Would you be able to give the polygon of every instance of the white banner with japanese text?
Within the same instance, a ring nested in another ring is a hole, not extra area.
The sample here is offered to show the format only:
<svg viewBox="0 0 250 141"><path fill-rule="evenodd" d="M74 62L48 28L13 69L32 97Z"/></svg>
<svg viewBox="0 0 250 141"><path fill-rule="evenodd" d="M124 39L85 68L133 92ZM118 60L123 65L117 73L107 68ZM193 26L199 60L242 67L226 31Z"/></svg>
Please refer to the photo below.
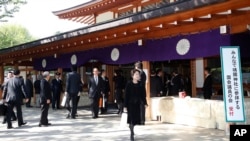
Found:
<svg viewBox="0 0 250 141"><path fill-rule="evenodd" d="M221 48L220 50L221 58L222 78L223 90L225 109L226 122L245 122L244 98L243 89L241 63L239 47L237 46L226 46Z"/></svg>

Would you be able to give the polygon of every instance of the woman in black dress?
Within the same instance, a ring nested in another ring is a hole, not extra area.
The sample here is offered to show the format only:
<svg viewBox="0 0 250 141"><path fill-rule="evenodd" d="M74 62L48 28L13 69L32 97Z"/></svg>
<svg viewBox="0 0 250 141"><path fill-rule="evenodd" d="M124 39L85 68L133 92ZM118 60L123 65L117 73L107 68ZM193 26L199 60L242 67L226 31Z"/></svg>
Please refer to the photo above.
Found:
<svg viewBox="0 0 250 141"><path fill-rule="evenodd" d="M141 123L141 117L140 113L141 113L140 105L143 104L146 106L147 106L146 97L146 93L145 86L140 83L140 71L136 69L133 69L131 73L132 77L132 81L128 82L127 86L126 84L125 92L124 111L127 111L128 115L128 119L127 122L129 125L131 136L130 137L132 141L134 140L134 126L136 125L140 125Z"/></svg>

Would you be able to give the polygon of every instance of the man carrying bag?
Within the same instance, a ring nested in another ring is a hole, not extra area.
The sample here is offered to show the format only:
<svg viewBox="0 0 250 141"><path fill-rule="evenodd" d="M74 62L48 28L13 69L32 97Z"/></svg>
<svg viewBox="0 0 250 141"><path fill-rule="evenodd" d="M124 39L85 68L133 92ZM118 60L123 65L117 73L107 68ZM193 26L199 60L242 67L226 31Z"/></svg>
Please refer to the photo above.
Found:
<svg viewBox="0 0 250 141"><path fill-rule="evenodd" d="M4 103L2 99L0 102L0 116L5 116L7 111L7 107Z"/></svg>

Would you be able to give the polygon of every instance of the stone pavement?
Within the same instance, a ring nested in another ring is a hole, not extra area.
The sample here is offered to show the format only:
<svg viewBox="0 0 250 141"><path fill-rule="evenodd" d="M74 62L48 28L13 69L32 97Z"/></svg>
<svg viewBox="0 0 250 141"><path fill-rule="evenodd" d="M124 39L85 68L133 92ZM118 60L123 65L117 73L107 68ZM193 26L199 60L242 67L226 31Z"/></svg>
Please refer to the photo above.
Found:
<svg viewBox="0 0 250 141"><path fill-rule="evenodd" d="M40 108L29 108L23 107L23 111L24 121L28 121L27 125L21 127L17 127L17 122L13 122L14 129L6 129L6 124L0 124L0 140L3 141L71 141L128 141L130 135L129 128L125 127L120 127L120 116L115 113L115 109L109 111L109 113L105 115L100 115L98 119L91 119L89 108L80 108L78 111L79 116L75 119L66 119L66 109L58 110L49 109L49 120L52 124L52 126L46 127L38 127L38 123L40 115ZM186 126L173 124L161 123L154 121L147 121L145 126L135 126L135 140L138 141L229 141L229 136L225 134L225 131L214 129L209 129Z"/></svg>

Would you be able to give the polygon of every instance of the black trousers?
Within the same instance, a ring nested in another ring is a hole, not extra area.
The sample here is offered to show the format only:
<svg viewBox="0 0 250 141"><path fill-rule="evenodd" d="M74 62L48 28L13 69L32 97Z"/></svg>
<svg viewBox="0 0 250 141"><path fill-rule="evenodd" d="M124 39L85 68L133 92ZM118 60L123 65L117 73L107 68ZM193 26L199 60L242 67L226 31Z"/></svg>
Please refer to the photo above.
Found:
<svg viewBox="0 0 250 141"><path fill-rule="evenodd" d="M92 117L94 118L98 117L99 109L99 98L90 98L91 103L91 107Z"/></svg>
<svg viewBox="0 0 250 141"><path fill-rule="evenodd" d="M39 124L46 125L48 124L48 116L49 104L45 103L47 104L41 104L41 115Z"/></svg>
<svg viewBox="0 0 250 141"><path fill-rule="evenodd" d="M77 112L78 105L80 98L80 96L77 96L76 101L76 114Z"/></svg>
<svg viewBox="0 0 250 141"><path fill-rule="evenodd" d="M75 118L76 113L77 109L77 94L70 94L67 96L66 103L66 107L69 113L68 115L72 118ZM70 104L71 101L71 106ZM71 107L72 104L72 109Z"/></svg>
<svg viewBox="0 0 250 141"><path fill-rule="evenodd" d="M56 92L53 92L52 104L52 108L55 109L55 108L59 109L60 107L60 97L61 93L59 92L60 93Z"/></svg>
<svg viewBox="0 0 250 141"><path fill-rule="evenodd" d="M20 103L15 102L13 103L8 103L7 114L6 121L7 119L7 127L12 127L11 117L12 117L13 112L13 108L16 107L17 116L18 124L18 125L22 125L23 121L23 119L21 105Z"/></svg>
<svg viewBox="0 0 250 141"><path fill-rule="evenodd" d="M140 108L141 112L140 110L141 114L141 124L144 125L145 123L145 105L144 104L140 104Z"/></svg>

